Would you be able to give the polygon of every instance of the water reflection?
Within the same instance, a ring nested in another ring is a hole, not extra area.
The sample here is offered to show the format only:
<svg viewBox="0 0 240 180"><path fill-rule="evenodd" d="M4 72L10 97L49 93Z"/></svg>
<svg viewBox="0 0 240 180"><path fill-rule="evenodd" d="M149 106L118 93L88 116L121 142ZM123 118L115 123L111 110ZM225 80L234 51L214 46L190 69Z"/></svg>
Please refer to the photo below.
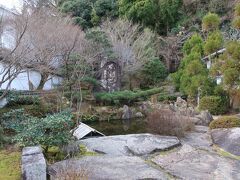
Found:
<svg viewBox="0 0 240 180"><path fill-rule="evenodd" d="M83 122L90 126L103 133L106 135L119 135L141 133L147 133L147 124L145 119L131 119L127 120L115 120L103 121L87 122Z"/></svg>

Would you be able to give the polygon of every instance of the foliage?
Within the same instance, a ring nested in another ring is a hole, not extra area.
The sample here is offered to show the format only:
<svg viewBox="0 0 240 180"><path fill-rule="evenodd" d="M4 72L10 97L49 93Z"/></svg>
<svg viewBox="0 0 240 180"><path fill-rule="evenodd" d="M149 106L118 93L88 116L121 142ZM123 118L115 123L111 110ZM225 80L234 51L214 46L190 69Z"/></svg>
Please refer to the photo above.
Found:
<svg viewBox="0 0 240 180"><path fill-rule="evenodd" d="M183 50L184 55L188 55L194 53L200 53L201 56L203 53L203 40L201 36L198 34L196 33L192 35L190 39L189 39L184 43Z"/></svg>
<svg viewBox="0 0 240 180"><path fill-rule="evenodd" d="M167 72L166 68L163 63L158 59L160 58L154 58L145 64L143 68L143 72L145 79L146 83L147 81L149 85L153 85L158 83L162 81L166 78L167 74Z"/></svg>
<svg viewBox="0 0 240 180"><path fill-rule="evenodd" d="M199 34L194 34L193 36L186 41L183 47L183 51L184 55L182 62L181 60L180 66L177 72L171 75L171 76L176 87L179 90L184 94L192 97L196 97L198 93L199 89L201 89L203 95L204 94L211 94L212 89L215 85L215 84L212 79L208 77L208 71L206 67L201 60L203 53L204 46L203 41L203 40Z"/></svg>
<svg viewBox="0 0 240 180"><path fill-rule="evenodd" d="M12 151L12 152L4 150L0 151L0 179L3 180L12 180L21 179L21 166L20 168L21 160L21 153L17 151Z"/></svg>
<svg viewBox="0 0 240 180"><path fill-rule="evenodd" d="M210 0L209 7L209 11L215 13L219 14L223 14L226 13L228 2L228 0Z"/></svg>
<svg viewBox="0 0 240 180"><path fill-rule="evenodd" d="M232 116L225 116L221 117L217 119L212 121L209 126L212 129L223 128L227 128L240 127L240 119L238 117Z"/></svg>
<svg viewBox="0 0 240 180"><path fill-rule="evenodd" d="M9 92L7 96L7 106L10 107L18 105L25 105L40 104L40 100L39 97L35 96L28 96L20 95L19 93L15 92Z"/></svg>
<svg viewBox="0 0 240 180"><path fill-rule="evenodd" d="M99 116L95 115L87 114L83 114L81 117L81 121L84 122L91 121L95 121L99 120Z"/></svg>
<svg viewBox="0 0 240 180"><path fill-rule="evenodd" d="M149 114L147 118L148 120L148 127L152 133L156 133L162 135L166 135L182 137L186 131L190 131L194 129L194 125L192 121L186 116L182 116L175 113L170 110L155 110Z"/></svg>
<svg viewBox="0 0 240 180"><path fill-rule="evenodd" d="M236 41L232 41L228 43L226 47L226 50L223 55L222 55L217 59L213 65L213 70L211 71L212 75L219 75L219 74L223 75L223 84L229 89L236 89L240 83L239 77L240 69L240 42Z"/></svg>
<svg viewBox="0 0 240 180"><path fill-rule="evenodd" d="M178 19L179 11L178 11L181 6L181 1L179 0L161 0L157 1L147 0L136 0L132 1L124 0L120 0L119 3L119 9L120 15L125 16L130 20L131 20L135 23L139 23L156 31L161 34L166 34L175 24Z"/></svg>
<svg viewBox="0 0 240 180"><path fill-rule="evenodd" d="M68 0L60 4L60 10L65 13L69 13L74 17L76 24L80 25L83 29L85 29L93 27L94 25L98 25L103 17L114 17L118 16L118 12L117 8L118 8L116 0Z"/></svg>
<svg viewBox="0 0 240 180"><path fill-rule="evenodd" d="M175 95L162 94L158 96L158 101L162 102L163 101L174 101L174 103L177 99L177 96Z"/></svg>
<svg viewBox="0 0 240 180"><path fill-rule="evenodd" d="M220 19L218 15L214 13L210 13L210 12L205 16L203 17L202 24L202 28L203 30L208 32L217 30L219 27L220 23Z"/></svg>
<svg viewBox="0 0 240 180"><path fill-rule="evenodd" d="M145 99L150 96L156 94L160 93L163 90L160 88L153 88L155 89L151 89L143 91L129 91L127 90L123 91L119 91L111 93L96 93L95 95L96 101L106 104L128 104L135 101L138 101L138 99Z"/></svg>
<svg viewBox="0 0 240 180"><path fill-rule="evenodd" d="M205 96L203 97L202 97L200 101L199 108L201 110L208 110L211 114L216 115L222 114L226 113L228 106L223 100L220 96Z"/></svg>
<svg viewBox="0 0 240 180"><path fill-rule="evenodd" d="M234 9L235 9L234 13L235 11L235 16L232 23L233 27L237 29L240 29L240 3L237 3Z"/></svg>
<svg viewBox="0 0 240 180"><path fill-rule="evenodd" d="M3 114L2 116L1 123L1 124L4 129L12 131L16 133L22 132L25 127L26 127L28 123L28 119L33 117L26 114L25 115L24 109L15 109Z"/></svg>
<svg viewBox="0 0 240 180"><path fill-rule="evenodd" d="M222 48L223 44L223 37L220 31L214 31L210 33L209 34L204 45L204 51L205 55L207 55L211 54L215 52L221 48Z"/></svg>
<svg viewBox="0 0 240 180"><path fill-rule="evenodd" d="M51 146L61 146L68 143L71 139L71 135L70 130L73 126L72 116L71 113L66 112L62 112L57 114L47 116L46 118L39 119L35 118L31 118L27 120L30 122L26 124L21 132L16 135L15 140L20 146L30 146L38 144L40 144L46 147L46 149Z"/></svg>
<svg viewBox="0 0 240 180"><path fill-rule="evenodd" d="M240 16L240 3L237 3L234 8L235 11L233 12L235 12L235 16Z"/></svg>

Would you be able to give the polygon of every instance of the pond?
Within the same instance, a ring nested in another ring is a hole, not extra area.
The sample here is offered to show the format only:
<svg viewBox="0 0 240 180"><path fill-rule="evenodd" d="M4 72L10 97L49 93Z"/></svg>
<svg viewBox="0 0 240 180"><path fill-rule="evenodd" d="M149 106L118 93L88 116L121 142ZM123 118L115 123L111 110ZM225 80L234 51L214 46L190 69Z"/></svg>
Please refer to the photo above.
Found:
<svg viewBox="0 0 240 180"><path fill-rule="evenodd" d="M84 123L101 132L106 135L120 135L131 134L146 133L148 132L146 119L131 119L127 120L115 120L103 121L85 122Z"/></svg>

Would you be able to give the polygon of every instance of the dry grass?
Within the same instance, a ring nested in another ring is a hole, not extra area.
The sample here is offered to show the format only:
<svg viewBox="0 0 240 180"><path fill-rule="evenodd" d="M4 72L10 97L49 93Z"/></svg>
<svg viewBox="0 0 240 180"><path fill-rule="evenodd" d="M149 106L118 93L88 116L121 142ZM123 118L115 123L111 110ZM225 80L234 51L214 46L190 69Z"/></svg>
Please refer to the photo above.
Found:
<svg viewBox="0 0 240 180"><path fill-rule="evenodd" d="M80 166L72 160L68 160L63 164L61 165L56 168L54 168L50 174L51 174L51 180L88 180L89 174L90 174L88 169L87 166L88 165L82 165Z"/></svg>
<svg viewBox="0 0 240 180"><path fill-rule="evenodd" d="M148 114L148 125L149 131L156 134L173 136L182 137L183 137L186 131L190 131L194 129L194 123L192 122L190 117L180 115L168 109L165 109L161 110L155 110L152 112Z"/></svg>

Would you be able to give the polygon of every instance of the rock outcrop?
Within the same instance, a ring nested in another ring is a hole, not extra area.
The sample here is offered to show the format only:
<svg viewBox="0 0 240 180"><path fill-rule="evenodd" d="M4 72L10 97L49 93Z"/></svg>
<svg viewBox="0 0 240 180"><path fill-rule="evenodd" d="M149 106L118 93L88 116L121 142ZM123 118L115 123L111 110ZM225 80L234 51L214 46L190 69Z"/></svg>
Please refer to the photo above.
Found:
<svg viewBox="0 0 240 180"><path fill-rule="evenodd" d="M84 144L86 147L92 151L99 152L100 152L107 155L123 156L121 155L127 156L138 155L136 156L142 155L146 155L159 151L164 151L180 145L180 142L177 137L171 136L163 136L148 134L132 134L130 135L123 135L111 136L95 138L91 138L79 141L79 143Z"/></svg>
<svg viewBox="0 0 240 180"><path fill-rule="evenodd" d="M215 129L211 131L211 135L213 140L213 143L217 145L221 148L235 155L240 156L240 128L232 128L230 129Z"/></svg>

